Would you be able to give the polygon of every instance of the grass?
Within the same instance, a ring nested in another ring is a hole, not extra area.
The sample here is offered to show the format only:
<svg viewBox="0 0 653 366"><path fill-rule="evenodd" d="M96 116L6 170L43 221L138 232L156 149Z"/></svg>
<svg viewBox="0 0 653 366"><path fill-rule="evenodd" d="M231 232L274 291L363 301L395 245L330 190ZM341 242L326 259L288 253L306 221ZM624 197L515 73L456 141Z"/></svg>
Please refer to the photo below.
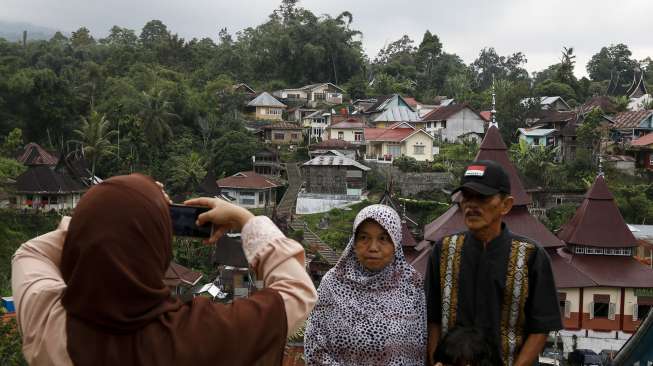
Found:
<svg viewBox="0 0 653 366"><path fill-rule="evenodd" d="M351 206L347 209L333 209L326 213L303 215L302 217L312 231L323 241L332 248L342 250L345 248L352 234L353 221L360 210L372 204L377 201L371 201L367 200ZM318 229L319 221L325 216L329 219L329 224L327 229Z"/></svg>

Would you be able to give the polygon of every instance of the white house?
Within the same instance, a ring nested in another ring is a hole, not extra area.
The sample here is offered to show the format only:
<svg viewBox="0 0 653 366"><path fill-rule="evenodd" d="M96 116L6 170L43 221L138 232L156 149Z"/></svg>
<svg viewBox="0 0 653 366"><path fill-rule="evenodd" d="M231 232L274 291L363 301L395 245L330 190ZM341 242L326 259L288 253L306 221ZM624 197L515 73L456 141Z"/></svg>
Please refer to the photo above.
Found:
<svg viewBox="0 0 653 366"><path fill-rule="evenodd" d="M319 103L334 104L341 104L343 101L343 94L346 92L341 88L331 83L319 83L317 84L311 84L298 88L277 90L273 92L273 95L284 100L298 102L308 102L309 106L314 106Z"/></svg>
<svg viewBox="0 0 653 366"><path fill-rule="evenodd" d="M553 146L557 145L556 137L555 135L556 129L536 128L519 128L518 131L520 140L524 140L527 143L532 146Z"/></svg>
<svg viewBox="0 0 653 366"><path fill-rule="evenodd" d="M480 142L485 131L486 121L480 114L464 103L465 104L454 104L438 108L427 114L422 119L426 132L437 138L441 138L441 141L454 143L464 139L473 139Z"/></svg>

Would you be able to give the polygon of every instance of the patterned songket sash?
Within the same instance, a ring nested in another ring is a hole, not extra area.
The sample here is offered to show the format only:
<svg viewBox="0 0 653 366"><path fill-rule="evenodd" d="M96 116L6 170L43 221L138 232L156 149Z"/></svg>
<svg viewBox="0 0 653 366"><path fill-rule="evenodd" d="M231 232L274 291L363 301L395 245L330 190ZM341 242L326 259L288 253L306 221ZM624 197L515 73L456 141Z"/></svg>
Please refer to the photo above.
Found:
<svg viewBox="0 0 653 366"><path fill-rule="evenodd" d="M458 303L459 275L462 249L465 239L465 235L453 235L443 239L442 251L440 257L440 284L441 282L442 317L441 332L442 336L446 335L449 329L453 328L456 322L457 308Z"/></svg>
<svg viewBox="0 0 653 366"><path fill-rule="evenodd" d="M502 308L500 331L501 337L501 351L504 365L508 366L512 366L515 360L514 357L517 350L520 349L523 343L523 330L525 319L524 309L528 294L529 285L528 276L528 267L527 262L535 248L534 244L513 240L511 246L510 254L508 263L506 283Z"/></svg>

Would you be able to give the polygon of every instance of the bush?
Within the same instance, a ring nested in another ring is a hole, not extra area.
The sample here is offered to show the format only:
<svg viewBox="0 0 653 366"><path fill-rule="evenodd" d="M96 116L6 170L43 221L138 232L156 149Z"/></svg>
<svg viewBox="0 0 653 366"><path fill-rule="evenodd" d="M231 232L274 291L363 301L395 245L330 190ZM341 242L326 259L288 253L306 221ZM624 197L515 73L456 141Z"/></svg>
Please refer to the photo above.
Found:
<svg viewBox="0 0 653 366"><path fill-rule="evenodd" d="M7 320L0 320L0 364L8 366L17 366L28 365L22 353L22 340L17 327L16 319L12 318Z"/></svg>

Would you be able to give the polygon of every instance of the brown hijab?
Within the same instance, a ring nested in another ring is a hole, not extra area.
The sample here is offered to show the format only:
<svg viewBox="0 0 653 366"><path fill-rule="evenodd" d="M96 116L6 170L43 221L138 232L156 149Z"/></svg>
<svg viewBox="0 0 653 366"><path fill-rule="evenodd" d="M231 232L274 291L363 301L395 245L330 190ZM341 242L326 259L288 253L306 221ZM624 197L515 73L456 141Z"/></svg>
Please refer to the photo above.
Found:
<svg viewBox="0 0 653 366"><path fill-rule="evenodd" d="M287 330L285 312L280 294L272 290L263 290L244 300L238 300L229 305L217 304L205 298L196 298L186 304L170 296L171 292L163 283L164 274L172 258L172 232L168 206L159 188L151 178L138 174L112 178L91 188L80 200L70 224L62 255L61 270L67 286L62 302L67 314L67 350L75 365L194 365L277 365L281 363Z"/></svg>

